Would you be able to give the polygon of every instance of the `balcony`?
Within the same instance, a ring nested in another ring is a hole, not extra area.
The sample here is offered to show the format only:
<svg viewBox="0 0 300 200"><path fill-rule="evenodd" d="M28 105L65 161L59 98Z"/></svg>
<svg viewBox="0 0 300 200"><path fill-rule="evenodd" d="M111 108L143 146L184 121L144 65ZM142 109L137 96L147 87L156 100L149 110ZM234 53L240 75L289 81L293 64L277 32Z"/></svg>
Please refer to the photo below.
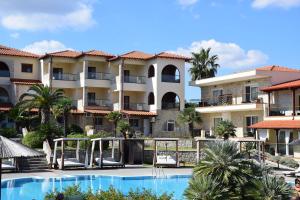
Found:
<svg viewBox="0 0 300 200"><path fill-rule="evenodd" d="M176 83L180 83L180 76L178 75L164 75L163 73L162 78L162 82Z"/></svg>
<svg viewBox="0 0 300 200"><path fill-rule="evenodd" d="M88 72L86 76L86 79L101 80L111 80L111 74L109 73L103 73L99 72L101 73L95 72Z"/></svg>
<svg viewBox="0 0 300 200"><path fill-rule="evenodd" d="M180 103L168 102L162 102L162 109L165 110L180 110Z"/></svg>
<svg viewBox="0 0 300 200"><path fill-rule="evenodd" d="M134 110L141 111L146 110L146 104L144 103L124 103L124 109L127 110Z"/></svg>
<svg viewBox="0 0 300 200"><path fill-rule="evenodd" d="M52 80L53 78L53 80L57 80L72 81L76 81L78 80L78 76L77 74L63 73L55 73L54 72Z"/></svg>
<svg viewBox="0 0 300 200"><path fill-rule="evenodd" d="M259 97L260 93L256 92L258 93L254 93L250 94L250 93L243 94L239 96L234 96L231 94L224 94L214 98L206 98L202 99L199 103L199 107L197 109L198 112L205 113L211 113L223 111L237 111L258 110L262 110L263 108L263 99Z"/></svg>
<svg viewBox="0 0 300 200"><path fill-rule="evenodd" d="M89 106L95 107L99 107L104 109L108 109L112 107L112 104L110 100L104 99L88 99L87 104Z"/></svg>
<svg viewBox="0 0 300 200"><path fill-rule="evenodd" d="M146 84L146 78L143 76L124 76L124 83L131 83L142 84Z"/></svg>
<svg viewBox="0 0 300 200"><path fill-rule="evenodd" d="M291 105L284 105L272 104L271 103L269 112L266 112L270 114L267 116L293 116L293 106ZM300 108L299 106L295 106L295 115L298 116L300 115Z"/></svg>
<svg viewBox="0 0 300 200"><path fill-rule="evenodd" d="M53 82L52 83L53 87L58 88L74 88L78 87L77 80L79 80L79 76L77 74L63 73L53 73L53 77L52 78Z"/></svg>
<svg viewBox="0 0 300 200"><path fill-rule="evenodd" d="M83 80L84 78L83 71L80 75L81 79L81 86L95 87L100 88L110 88L111 86L112 75L109 73L93 72L89 72L86 74L85 81Z"/></svg>

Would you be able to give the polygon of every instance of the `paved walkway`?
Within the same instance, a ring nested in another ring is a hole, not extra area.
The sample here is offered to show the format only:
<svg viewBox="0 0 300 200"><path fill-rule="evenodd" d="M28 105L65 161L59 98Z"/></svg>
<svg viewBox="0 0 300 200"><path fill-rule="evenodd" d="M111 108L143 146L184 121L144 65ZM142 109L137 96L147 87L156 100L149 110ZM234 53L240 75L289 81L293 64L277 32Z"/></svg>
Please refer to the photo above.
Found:
<svg viewBox="0 0 300 200"><path fill-rule="evenodd" d="M98 169L76 170L46 170L42 172L38 172L18 173L6 173L2 174L2 178L5 179L21 178L30 177L39 177L43 178L56 177L60 177L68 175L100 175L123 176L151 176L155 175L158 171L160 169L156 169L156 173L152 167L145 167L141 166L139 167L128 167L124 168L106 169ZM163 168L163 172L164 175L191 175L192 173L192 168ZM162 171L160 171L161 174L162 172Z"/></svg>

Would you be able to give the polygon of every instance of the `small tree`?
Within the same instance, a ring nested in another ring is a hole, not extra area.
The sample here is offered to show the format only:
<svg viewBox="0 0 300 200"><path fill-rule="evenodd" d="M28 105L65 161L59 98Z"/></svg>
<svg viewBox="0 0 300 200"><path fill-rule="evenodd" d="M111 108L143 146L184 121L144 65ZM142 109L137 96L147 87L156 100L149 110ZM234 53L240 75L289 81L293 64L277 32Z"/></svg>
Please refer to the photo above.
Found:
<svg viewBox="0 0 300 200"><path fill-rule="evenodd" d="M193 135L194 124L199 124L201 122L201 118L198 112L195 111L195 107L187 107L179 114L178 119L179 122L184 124L188 124L189 128L189 131L191 135L192 137Z"/></svg>
<svg viewBox="0 0 300 200"><path fill-rule="evenodd" d="M231 137L235 137L237 135L235 134L236 130L234 124L230 121L224 120L224 121L222 120L217 126L215 130L215 131L217 135L223 137L225 141L226 140L231 136Z"/></svg>
<svg viewBox="0 0 300 200"><path fill-rule="evenodd" d="M113 111L109 113L106 117L109 121L113 123L114 127L114 137L116 137L117 127L118 123L122 118L122 114L120 112L116 111Z"/></svg>
<svg viewBox="0 0 300 200"><path fill-rule="evenodd" d="M122 133L123 136L126 140L127 138L127 132L130 131L131 128L129 123L127 122L129 121L124 120L120 120L117 125L117 130Z"/></svg>

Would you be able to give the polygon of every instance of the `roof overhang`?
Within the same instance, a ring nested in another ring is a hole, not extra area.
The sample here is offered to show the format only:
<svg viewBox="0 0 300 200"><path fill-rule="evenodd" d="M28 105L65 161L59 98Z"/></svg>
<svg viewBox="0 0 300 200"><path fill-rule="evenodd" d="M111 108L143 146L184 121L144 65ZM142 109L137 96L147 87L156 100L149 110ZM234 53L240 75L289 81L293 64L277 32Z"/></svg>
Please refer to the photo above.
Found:
<svg viewBox="0 0 300 200"><path fill-rule="evenodd" d="M249 128L262 129L300 129L300 120L266 120L257 123L250 126L249 127Z"/></svg>

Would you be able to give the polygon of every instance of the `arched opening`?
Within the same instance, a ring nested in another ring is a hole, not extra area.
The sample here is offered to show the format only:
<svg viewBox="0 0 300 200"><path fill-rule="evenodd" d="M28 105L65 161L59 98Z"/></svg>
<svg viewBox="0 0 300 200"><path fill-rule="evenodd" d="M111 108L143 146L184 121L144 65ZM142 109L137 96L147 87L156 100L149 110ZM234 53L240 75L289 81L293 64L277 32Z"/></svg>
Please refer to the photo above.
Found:
<svg viewBox="0 0 300 200"><path fill-rule="evenodd" d="M153 65L150 65L149 69L148 70L148 78L154 77L155 75L155 70Z"/></svg>
<svg viewBox="0 0 300 200"><path fill-rule="evenodd" d="M0 87L0 103L9 103L9 94L8 93L4 88Z"/></svg>
<svg viewBox="0 0 300 200"><path fill-rule="evenodd" d="M177 67L173 65L168 65L164 67L162 71L162 82L169 82L176 83L180 83L180 73Z"/></svg>
<svg viewBox="0 0 300 200"><path fill-rule="evenodd" d="M154 96L153 92L150 92L148 96L148 105L153 105L155 103Z"/></svg>
<svg viewBox="0 0 300 200"><path fill-rule="evenodd" d="M0 61L0 77L10 77L9 67L8 67L6 63Z"/></svg>
<svg viewBox="0 0 300 200"><path fill-rule="evenodd" d="M162 109L163 110L168 110L172 109L171 110L175 109L176 110L180 110L180 100L177 94L173 92L169 92L165 94L162 98L162 103L161 101Z"/></svg>

